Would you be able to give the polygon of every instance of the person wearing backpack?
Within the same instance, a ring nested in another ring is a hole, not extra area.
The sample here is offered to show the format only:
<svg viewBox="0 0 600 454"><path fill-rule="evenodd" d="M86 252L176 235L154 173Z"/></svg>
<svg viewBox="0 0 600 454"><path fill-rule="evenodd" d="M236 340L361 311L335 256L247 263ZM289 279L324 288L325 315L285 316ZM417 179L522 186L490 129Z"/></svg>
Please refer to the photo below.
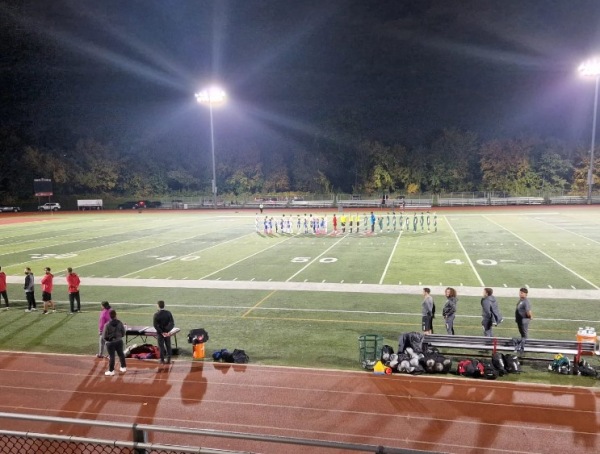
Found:
<svg viewBox="0 0 600 454"><path fill-rule="evenodd" d="M456 290L452 288L448 287L445 291L445 295L447 299L445 305L444 305L442 314L444 318L447 332L450 336L455 334L453 326L454 321L457 307L457 297Z"/></svg>
<svg viewBox="0 0 600 454"><path fill-rule="evenodd" d="M175 326L174 320L171 312L165 309L165 302L161 300L157 302L158 310L154 315L153 321L153 325L157 333L157 341L160 352L160 363L162 364L171 362L172 349L171 344L171 334L170 332Z"/></svg>
<svg viewBox="0 0 600 454"><path fill-rule="evenodd" d="M432 322L434 315L435 307L433 299L430 294L430 288L423 288L423 296L424 298L422 304L422 330L424 334L433 334L433 327Z"/></svg>

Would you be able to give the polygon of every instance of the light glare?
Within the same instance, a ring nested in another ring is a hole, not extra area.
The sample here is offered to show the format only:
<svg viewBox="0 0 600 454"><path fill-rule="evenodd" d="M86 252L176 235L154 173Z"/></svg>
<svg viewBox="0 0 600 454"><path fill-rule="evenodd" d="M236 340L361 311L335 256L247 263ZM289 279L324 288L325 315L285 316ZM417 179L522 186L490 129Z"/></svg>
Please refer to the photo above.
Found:
<svg viewBox="0 0 600 454"><path fill-rule="evenodd" d="M204 104L215 105L225 103L227 96L224 90L218 87L213 86L199 92L195 94L196 99L198 103Z"/></svg>
<svg viewBox="0 0 600 454"><path fill-rule="evenodd" d="M600 76L600 59L596 58L592 58L582 63L578 68L579 73L583 76L589 76L596 77Z"/></svg>

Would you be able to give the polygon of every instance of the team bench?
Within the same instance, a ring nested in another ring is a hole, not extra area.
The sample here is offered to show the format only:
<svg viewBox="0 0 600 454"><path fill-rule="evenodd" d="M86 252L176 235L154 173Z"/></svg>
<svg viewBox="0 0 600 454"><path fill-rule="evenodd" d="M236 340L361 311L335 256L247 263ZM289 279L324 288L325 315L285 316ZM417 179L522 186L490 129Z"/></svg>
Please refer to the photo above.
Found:
<svg viewBox="0 0 600 454"><path fill-rule="evenodd" d="M511 338L497 337L472 336L431 334L429 335L424 335L423 342L432 347L441 348L488 350L495 354L498 351L516 351L515 341ZM592 342L585 342L562 340L536 339L526 339L522 352L537 353L551 353L555 354L560 353L567 355L573 355L577 358L582 355L600 355L600 351L598 343Z"/></svg>

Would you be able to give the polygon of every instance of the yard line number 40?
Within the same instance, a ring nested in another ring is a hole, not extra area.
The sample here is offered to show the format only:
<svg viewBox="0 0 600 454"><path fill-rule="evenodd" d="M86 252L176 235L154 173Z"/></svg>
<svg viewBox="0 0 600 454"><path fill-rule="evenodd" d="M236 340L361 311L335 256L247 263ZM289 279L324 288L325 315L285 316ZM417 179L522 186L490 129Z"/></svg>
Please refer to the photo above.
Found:
<svg viewBox="0 0 600 454"><path fill-rule="evenodd" d="M306 263L310 261L312 257L295 257L291 259L292 264L293 263ZM337 261L339 259L335 258L329 257L326 257L319 259L320 264L321 263L333 263Z"/></svg>
<svg viewBox="0 0 600 454"><path fill-rule="evenodd" d="M476 259L476 263L483 266L493 266L498 264L498 262L494 260L490 259L478 259L477 261ZM448 264L461 265L465 263L462 260L458 259L452 259L454 260L449 260L444 263Z"/></svg>

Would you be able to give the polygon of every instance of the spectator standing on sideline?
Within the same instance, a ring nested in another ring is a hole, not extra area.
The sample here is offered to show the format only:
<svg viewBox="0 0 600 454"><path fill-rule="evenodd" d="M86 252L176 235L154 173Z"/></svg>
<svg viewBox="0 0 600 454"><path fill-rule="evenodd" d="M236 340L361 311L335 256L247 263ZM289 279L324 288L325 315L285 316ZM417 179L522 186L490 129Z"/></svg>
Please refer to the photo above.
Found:
<svg viewBox="0 0 600 454"><path fill-rule="evenodd" d="M493 318L493 322L494 326L496 326L503 322L503 317L501 314L498 302L494 297L491 301L491 309Z"/></svg>
<svg viewBox="0 0 600 454"><path fill-rule="evenodd" d="M9 302L7 294L6 274L1 269L1 265L0 268L0 296L4 299L6 310L10 309L9 308Z"/></svg>
<svg viewBox="0 0 600 454"><path fill-rule="evenodd" d="M524 339L528 338L528 330L529 324L533 316L530 303L528 299L528 289L523 287L519 291L519 300L516 305L515 316L516 321L521 337Z"/></svg>
<svg viewBox="0 0 600 454"><path fill-rule="evenodd" d="M494 312L494 303L497 308L497 302L493 294L493 289L489 288L484 288L483 293L483 298L481 299L482 315L482 324L484 336L489 337L493 336L492 330L492 326L496 324L497 319Z"/></svg>
<svg viewBox="0 0 600 454"><path fill-rule="evenodd" d="M26 267L24 273L25 271L25 277L24 288L26 297L28 304L28 309L25 310L25 312L37 311L35 297L35 282L34 275L30 267Z"/></svg>
<svg viewBox="0 0 600 454"><path fill-rule="evenodd" d="M80 280L79 276L75 273L71 267L67 267L67 273L66 280L68 285L68 289L70 306L70 313L81 312L81 303L79 290ZM75 309L75 300L77 303L77 309Z"/></svg>
<svg viewBox="0 0 600 454"><path fill-rule="evenodd" d="M101 303L102 309L99 318L98 326L99 330L99 342L97 358L103 358L105 354L105 341L103 335L104 328L106 324L110 321L110 312L111 308L108 301L104 301Z"/></svg>
<svg viewBox="0 0 600 454"><path fill-rule="evenodd" d="M457 295L455 289L448 287L445 291L445 295L447 299L445 304L443 308L442 314L445 320L446 329L448 334L453 335L455 334L453 326L454 321L457 307Z"/></svg>
<svg viewBox="0 0 600 454"><path fill-rule="evenodd" d="M154 315L153 321L153 325L157 333L157 340L160 353L160 363L162 364L166 363L169 364L171 360L172 349L171 346L171 334L170 332L175 326L173 317L170 311L166 310L164 301L161 300L157 302L158 310Z"/></svg>
<svg viewBox="0 0 600 454"><path fill-rule="evenodd" d="M53 282L53 276L51 273L51 268L46 267L44 276L41 280L42 295L43 307L43 314L48 314L48 310L51 306L53 312L55 312L55 306L52 300Z"/></svg>
<svg viewBox="0 0 600 454"><path fill-rule="evenodd" d="M106 376L114 376L115 354L119 356L120 364L120 373L126 373L126 364L123 346L123 338L125 335L125 328L121 321L117 319L117 315L115 309L110 309L109 313L110 317L110 320L104 327L102 336L105 341L105 343L109 356L109 369L105 373Z"/></svg>
<svg viewBox="0 0 600 454"><path fill-rule="evenodd" d="M434 303L433 299L430 294L430 288L423 288L423 296L424 298L422 304L422 330L424 334L432 334L433 332Z"/></svg>

